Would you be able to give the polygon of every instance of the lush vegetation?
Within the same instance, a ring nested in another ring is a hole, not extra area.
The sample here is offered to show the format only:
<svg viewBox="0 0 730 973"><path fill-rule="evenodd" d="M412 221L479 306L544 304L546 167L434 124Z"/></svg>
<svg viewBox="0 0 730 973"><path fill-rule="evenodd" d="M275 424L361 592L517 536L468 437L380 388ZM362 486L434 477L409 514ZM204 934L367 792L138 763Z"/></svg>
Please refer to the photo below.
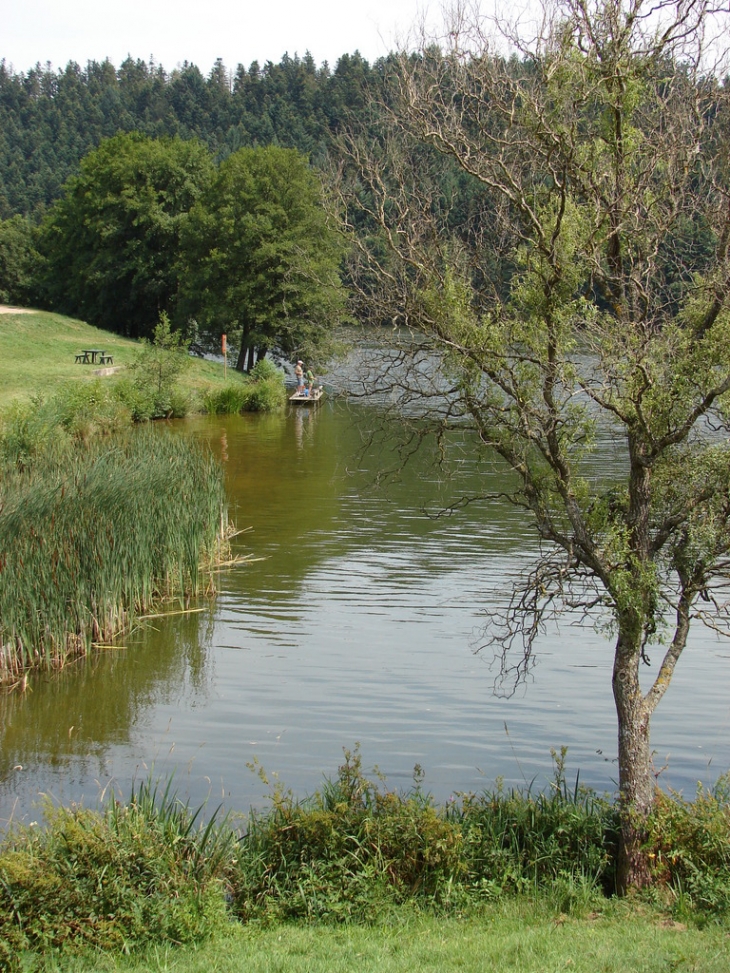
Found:
<svg viewBox="0 0 730 973"><path fill-rule="evenodd" d="M4 290L14 301L31 290L38 304L80 317L92 324L120 334L151 338L161 315L174 323L176 331L187 339L218 347L223 333L238 347L236 367L248 370L273 347L285 353L328 353L331 332L344 316L345 297L339 274L344 250L342 235L334 228L325 208L321 180L298 151L274 146L239 150L216 167L201 141L155 140L133 133L114 136L82 159L80 174L71 177L39 228L28 232L40 255L32 287L27 288L27 252L17 243L23 227L15 220L0 235L5 272Z"/></svg>
<svg viewBox="0 0 730 973"><path fill-rule="evenodd" d="M62 418L62 425L80 439L96 425L123 427L132 419L177 416L206 411L231 411L237 401L239 409L266 410L279 408L286 402L282 371L266 360L250 377L230 371L226 375L221 363L193 357L182 351L179 338L164 319L155 328L152 340L138 342L102 331L76 319L43 312L0 314L0 414L5 411L0 430L15 416L33 411L45 414L46 425ZM75 356L84 348L102 348L114 358L113 372L99 377L95 369L75 363ZM207 409L206 404L227 388L231 410ZM31 429L45 425L28 417Z"/></svg>
<svg viewBox="0 0 730 973"><path fill-rule="evenodd" d="M205 823L167 789L143 784L125 806L114 800L103 810L48 808L45 826L27 825L9 834L0 849L0 939L4 969L32 968L33 958L70 957L87 947L115 954L154 944L198 943L237 922L259 925L286 919L320 923L401 923L419 914L461 918L535 911L565 921L625 914L605 896L613 889L618 812L611 803L565 781L563 755L557 756L553 789L542 795L497 790L485 795L457 795L446 808L437 808L420 787L418 772L409 792L390 791L382 779L366 777L357 751L348 754L337 776L307 800L299 801L279 787L272 790L270 810L250 815L242 832L212 814ZM701 795L703 813L692 817L681 800L667 798L652 819L652 846L659 885L638 911L702 926L726 921L730 907L730 865L723 840L730 816L727 792L721 787L714 793ZM692 870L692 888L685 880Z"/></svg>
<svg viewBox="0 0 730 973"><path fill-rule="evenodd" d="M250 377L224 380L221 366L209 377L208 364L190 358L164 314L155 329L154 340L135 343L116 338L104 343L120 362L116 373L99 377L74 360L80 348L99 345L98 332L86 325L54 315L20 314L2 316L0 375L9 399L0 419L0 683L23 686L28 669L62 667L70 657L86 654L92 646L108 643L155 603L175 597L187 600L210 587L210 567L226 556L228 526L221 471L211 458L182 439L153 428L132 431L133 423L154 418L182 416L203 409L210 412L271 411L281 407L286 398L282 373L269 360L260 361ZM17 391L34 385L33 375L47 393L15 398ZM198 387L190 372L204 375Z"/></svg>
<svg viewBox="0 0 730 973"><path fill-rule="evenodd" d="M31 459L21 428L15 427L1 441L7 460L0 490L0 577L0 682L18 681L29 668L59 668L73 655L85 654L94 644L107 644L159 600L195 596L211 582L203 567L212 565L226 542L227 517L221 475L211 458L179 439L151 429L133 435L93 440L82 449L60 449L56 432L49 430L53 446ZM44 422L35 412L27 422Z"/></svg>
<svg viewBox="0 0 730 973"><path fill-rule="evenodd" d="M345 297L339 274L344 248L342 235L334 233L324 205L322 183L299 152L274 146L257 149L241 149L223 162L185 224L182 252L181 297L176 310L180 328L191 319L216 340L225 331L238 347L237 368L249 369L273 347L288 355L327 358L332 348L331 334L344 317Z"/></svg>
<svg viewBox="0 0 730 973"><path fill-rule="evenodd" d="M134 134L117 136L105 142L82 160L79 173L68 180L62 198L53 206L38 242L46 260L39 270L38 297L47 306L119 334L135 337L151 337L161 312L170 311L179 282L176 264L179 258L181 232L186 215L212 177L213 163L204 145L196 141L156 140Z"/></svg>
<svg viewBox="0 0 730 973"><path fill-rule="evenodd" d="M151 139L199 139L219 161L241 148L274 144L297 150L322 166L333 137L351 111L362 107L364 89L381 75L385 65L371 65L356 53L342 56L335 65L316 65L312 57L284 57L279 64L240 66L231 70L218 61L206 77L197 66L190 64L168 73L161 65L128 59L117 69L109 62L71 63L57 70L49 65L14 71L4 61L0 63L0 221L18 214L37 219L60 194L68 178L77 173L81 159L107 139L120 133L139 132Z"/></svg>

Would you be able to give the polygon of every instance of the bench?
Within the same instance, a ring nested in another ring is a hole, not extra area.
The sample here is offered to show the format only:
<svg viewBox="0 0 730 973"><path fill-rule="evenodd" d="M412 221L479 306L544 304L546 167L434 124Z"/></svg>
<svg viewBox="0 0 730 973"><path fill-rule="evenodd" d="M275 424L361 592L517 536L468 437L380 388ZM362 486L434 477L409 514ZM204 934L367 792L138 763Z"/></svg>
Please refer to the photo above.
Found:
<svg viewBox="0 0 730 973"><path fill-rule="evenodd" d="M82 363L87 364L91 362L87 354L82 353L75 356L75 363Z"/></svg>
<svg viewBox="0 0 730 973"><path fill-rule="evenodd" d="M110 354L105 356L103 354L99 359L99 365L113 365L113 358Z"/></svg>

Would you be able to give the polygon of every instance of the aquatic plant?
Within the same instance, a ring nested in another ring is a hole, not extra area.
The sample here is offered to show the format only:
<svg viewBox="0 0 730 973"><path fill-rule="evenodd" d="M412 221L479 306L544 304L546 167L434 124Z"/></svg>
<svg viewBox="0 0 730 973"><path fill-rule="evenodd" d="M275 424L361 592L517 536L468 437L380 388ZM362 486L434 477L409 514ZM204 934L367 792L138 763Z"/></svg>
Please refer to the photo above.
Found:
<svg viewBox="0 0 730 973"><path fill-rule="evenodd" d="M62 462L40 458L26 471L5 476L0 491L0 682L12 680L29 667L58 668L71 656L86 653L94 643L106 643L159 600L173 597L190 598L213 586L208 568L221 556L228 524L221 471L210 455L183 439L152 428L112 440L96 441L81 453L76 451Z"/></svg>

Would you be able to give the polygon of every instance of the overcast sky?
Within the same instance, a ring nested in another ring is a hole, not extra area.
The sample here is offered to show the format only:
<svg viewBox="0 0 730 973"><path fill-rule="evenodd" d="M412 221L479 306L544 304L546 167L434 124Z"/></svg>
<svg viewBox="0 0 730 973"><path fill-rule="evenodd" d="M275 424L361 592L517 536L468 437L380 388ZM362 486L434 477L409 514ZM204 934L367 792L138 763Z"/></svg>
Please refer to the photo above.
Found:
<svg viewBox="0 0 730 973"><path fill-rule="evenodd" d="M0 0L0 57L16 72L24 72L39 62L62 68L72 59L83 67L87 61L109 59L117 68L128 55L147 61L152 58L169 72L184 61L194 62L206 75L219 56L230 70L241 63L248 67L253 60L278 62L285 53L304 55L308 50L318 65L326 60L333 66L341 55L359 50L370 62L394 49L397 37L406 33L427 3L416 0L212 0L122 0Z"/></svg>

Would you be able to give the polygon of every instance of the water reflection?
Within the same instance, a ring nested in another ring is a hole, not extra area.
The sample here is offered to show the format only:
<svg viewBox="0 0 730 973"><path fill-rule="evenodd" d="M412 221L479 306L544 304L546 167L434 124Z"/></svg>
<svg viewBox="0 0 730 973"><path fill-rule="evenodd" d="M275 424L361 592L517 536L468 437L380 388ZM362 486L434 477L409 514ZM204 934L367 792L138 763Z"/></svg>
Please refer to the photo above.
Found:
<svg viewBox="0 0 730 973"><path fill-rule="evenodd" d="M384 490L376 485L374 473L393 459L384 440L369 449L368 411L329 402L279 415L197 420L172 427L171 434L202 438L223 462L235 521L248 530L236 539L237 551L258 558L249 565L220 572L218 598L199 613L150 620L118 649L34 684L32 694L0 697L0 819L31 814L39 791L60 800L93 803L105 788L128 794L133 777L174 772L176 787L196 804L210 795L242 810L262 801L265 788L247 766L255 759L300 794L311 790L341 762L341 747L361 743L365 765L378 764L393 783L406 783L417 761L426 769L426 784L441 801L454 791L489 787L498 775L520 786L550 776L550 747L569 746L569 766L581 770L581 780L605 791L614 789L615 720L610 689L611 651L596 633L565 623L544 635L534 680L509 700L494 698L489 660L472 654L484 607L530 558L536 541L516 510L496 503L467 506L446 519L425 516L463 493L485 493L498 487L500 475L462 449L453 480L442 481L425 455ZM730 765L730 708L726 693L730 648L697 632L653 724L657 768L668 762L665 782L692 792L696 779L711 781Z"/></svg>

